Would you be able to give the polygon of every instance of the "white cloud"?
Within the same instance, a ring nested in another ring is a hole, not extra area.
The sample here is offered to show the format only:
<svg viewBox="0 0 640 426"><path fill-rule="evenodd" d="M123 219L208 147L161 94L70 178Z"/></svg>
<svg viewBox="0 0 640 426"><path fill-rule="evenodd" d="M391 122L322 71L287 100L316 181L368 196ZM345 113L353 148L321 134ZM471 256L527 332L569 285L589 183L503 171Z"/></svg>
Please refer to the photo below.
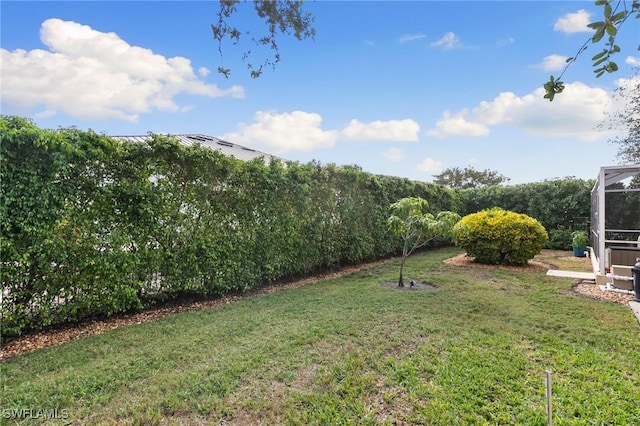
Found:
<svg viewBox="0 0 640 426"><path fill-rule="evenodd" d="M240 124L238 132L229 133L222 136L222 138L243 145L266 149L271 153L278 154L293 151L311 151L318 148L332 147L338 138L339 132L322 130L322 119L320 114L301 111L295 111L288 113L282 113L258 111L255 115L253 124Z"/></svg>
<svg viewBox="0 0 640 426"><path fill-rule="evenodd" d="M372 141L376 140L383 141L417 141L420 128L419 124L410 119L381 121L379 120L366 123L361 122L354 118L341 132L343 138L347 140L355 140Z"/></svg>
<svg viewBox="0 0 640 426"><path fill-rule="evenodd" d="M430 158L425 158L422 162L417 165L416 170L422 172L432 173L441 171L443 168L443 163Z"/></svg>
<svg viewBox="0 0 640 426"><path fill-rule="evenodd" d="M504 47L511 44L515 43L515 38L511 37L508 37L508 38L497 40L496 44L498 48L499 47Z"/></svg>
<svg viewBox="0 0 640 426"><path fill-rule="evenodd" d="M209 75L211 71L205 67L200 67L198 70L198 74L203 77L205 77Z"/></svg>
<svg viewBox="0 0 640 426"><path fill-rule="evenodd" d="M556 71L564 69L566 67L568 58L569 57L555 54L551 54L553 55L546 56L541 64L537 66L545 71Z"/></svg>
<svg viewBox="0 0 640 426"><path fill-rule="evenodd" d="M586 141L598 139L603 135L594 129L605 117L605 113L609 107L611 98L610 93L602 89L588 86L579 82L567 84L563 93L557 96L552 103L543 98L544 88L539 88L525 96L518 96L511 92L503 92L491 101L483 101L470 112L466 108L457 114L444 111L442 119L437 121L436 128L427 133L440 137L465 135L470 136L483 136L489 133L490 126L507 125L516 127L529 134L556 137L569 137Z"/></svg>
<svg viewBox="0 0 640 426"><path fill-rule="evenodd" d="M18 109L43 108L39 114L51 115L59 110L80 119L104 119L115 118L134 122L138 120L139 114L148 113L153 110L180 111L181 107L174 102L174 96L183 93L214 98L223 96L244 97L243 87L235 86L225 90L204 82L195 74L190 61L183 57L167 58L148 49L129 45L116 34L100 32L79 23L57 19L48 19L41 24L40 38L49 50L36 49L29 51L18 49L11 52L0 48L3 105ZM205 71L201 67L199 71L201 77Z"/></svg>
<svg viewBox="0 0 640 426"><path fill-rule="evenodd" d="M583 9L581 9L574 13L568 13L558 19L554 25L554 30L570 34L572 33L585 32L593 31L587 26L591 21L591 14Z"/></svg>
<svg viewBox="0 0 640 426"><path fill-rule="evenodd" d="M52 116L56 114L56 111L54 110L45 110L35 114L35 117L38 118L47 118Z"/></svg>
<svg viewBox="0 0 640 426"><path fill-rule="evenodd" d="M322 128L322 118L320 114L301 111L296 111L285 113L279 113L272 111L258 111L255 115L253 124L240 123L238 131L225 134L220 137L242 145L265 149L275 154L293 151L310 151L320 148L333 147L338 140L359 141L385 141L390 142L418 140L419 126L415 121L408 119L403 120L373 121L369 123L364 123L354 118L345 128L338 130L326 130Z"/></svg>
<svg viewBox="0 0 640 426"><path fill-rule="evenodd" d="M398 38L398 43L403 44L408 42L420 40L425 38L426 36L423 34L405 34Z"/></svg>
<svg viewBox="0 0 640 426"><path fill-rule="evenodd" d="M390 161L394 162L398 162L404 159L404 153L402 149L394 147L393 147L388 150L382 152L382 156L389 160Z"/></svg>
<svg viewBox="0 0 640 426"><path fill-rule="evenodd" d="M626 63L633 66L640 66L640 58L635 57L631 56L628 56L625 61L625 63Z"/></svg>
<svg viewBox="0 0 640 426"><path fill-rule="evenodd" d="M447 32L443 37L436 41L430 44L431 47L439 47L445 50L450 50L461 46L459 39L459 37L452 32Z"/></svg>
<svg viewBox="0 0 640 426"><path fill-rule="evenodd" d="M471 136L473 137L489 135L490 131L488 127L482 123L474 122L467 120L468 112L467 108L454 115L452 115L448 110L444 112L442 118L436 122L436 128L427 131L427 134L431 136L441 137L450 136Z"/></svg>

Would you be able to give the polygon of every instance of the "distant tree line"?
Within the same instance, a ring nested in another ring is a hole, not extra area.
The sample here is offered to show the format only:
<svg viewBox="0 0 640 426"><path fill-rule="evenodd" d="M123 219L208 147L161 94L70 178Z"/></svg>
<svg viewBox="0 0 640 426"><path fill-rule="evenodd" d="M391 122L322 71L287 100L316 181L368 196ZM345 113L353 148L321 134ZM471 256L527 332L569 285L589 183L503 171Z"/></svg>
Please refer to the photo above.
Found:
<svg viewBox="0 0 640 426"><path fill-rule="evenodd" d="M508 183L510 179L496 171L488 169L480 171L470 166L463 168L456 167L444 169L441 173L434 175L434 183L448 187L457 189L478 188L500 185Z"/></svg>

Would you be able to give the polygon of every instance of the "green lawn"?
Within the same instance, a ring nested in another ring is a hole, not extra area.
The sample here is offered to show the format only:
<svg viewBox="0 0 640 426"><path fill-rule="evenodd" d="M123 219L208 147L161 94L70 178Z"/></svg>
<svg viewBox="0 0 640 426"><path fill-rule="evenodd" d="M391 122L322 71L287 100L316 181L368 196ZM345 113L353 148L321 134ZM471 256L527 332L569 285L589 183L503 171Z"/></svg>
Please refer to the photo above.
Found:
<svg viewBox="0 0 640 426"><path fill-rule="evenodd" d="M244 299L224 307L184 313L86 338L13 358L0 365L2 381L2 421L9 425L11 410L58 410L58 416L79 424L321 424L546 425L544 371L552 371L554 425L640 425L640 327L628 307L576 296L569 291L573 280L549 277L542 272L521 272L448 266L442 260L460 252L451 248L410 257L406 267L406 278L431 282L439 288L433 291L397 291L380 286L381 282L397 279L399 262L386 264L308 286ZM40 420L25 420L25 424L40 424Z"/></svg>

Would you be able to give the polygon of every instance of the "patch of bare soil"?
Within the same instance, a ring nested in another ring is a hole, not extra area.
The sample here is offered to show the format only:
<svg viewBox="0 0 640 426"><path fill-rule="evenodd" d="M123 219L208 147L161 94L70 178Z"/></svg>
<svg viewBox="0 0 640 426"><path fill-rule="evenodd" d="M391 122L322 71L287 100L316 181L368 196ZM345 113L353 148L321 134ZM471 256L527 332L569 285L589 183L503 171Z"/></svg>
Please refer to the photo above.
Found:
<svg viewBox="0 0 640 426"><path fill-rule="evenodd" d="M398 281L390 281L381 283L381 286L391 289L401 291L429 291L437 289L435 285L425 282L414 280L406 280L403 287L398 287Z"/></svg>
<svg viewBox="0 0 640 426"><path fill-rule="evenodd" d="M24 353L38 349L58 345L82 337L105 333L116 328L153 321L162 317L182 312L193 311L221 306L233 303L243 298L315 284L321 281L340 277L359 270L368 268L394 261L394 258L343 268L336 271L285 283L276 283L258 288L242 294L233 294L210 300L198 301L176 301L170 302L163 306L152 308L143 312L119 315L111 318L96 320L90 320L76 324L50 328L37 332L28 333L5 344L0 347L0 362Z"/></svg>

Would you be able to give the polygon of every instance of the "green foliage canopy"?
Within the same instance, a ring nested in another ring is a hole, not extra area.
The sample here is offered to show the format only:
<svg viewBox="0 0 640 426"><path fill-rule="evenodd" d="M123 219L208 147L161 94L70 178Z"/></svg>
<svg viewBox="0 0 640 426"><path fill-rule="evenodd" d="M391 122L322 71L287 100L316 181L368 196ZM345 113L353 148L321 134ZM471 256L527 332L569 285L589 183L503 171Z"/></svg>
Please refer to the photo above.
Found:
<svg viewBox="0 0 640 426"><path fill-rule="evenodd" d="M460 189L473 188L479 188L504 184L508 182L510 179L496 171L486 169L482 171L476 169L472 167L466 167L463 169L456 167L443 170L440 174L434 175L434 183L448 187Z"/></svg>
<svg viewBox="0 0 640 426"><path fill-rule="evenodd" d="M406 258L417 249L436 239L451 240L453 227L460 217L456 213L449 211L441 211L435 216L428 212L429 204L427 200L417 197L406 197L394 203L389 207L391 214L387 220L387 226L390 231L401 238L403 242L402 257L398 287L404 287L403 271Z"/></svg>
<svg viewBox="0 0 640 426"><path fill-rule="evenodd" d="M491 264L508 264L521 265L526 263L542 250L548 239L547 233L543 226L536 220L526 215L512 212L497 208L493 208L465 216L456 224L453 230L455 244L466 250L467 254L476 258L476 262Z"/></svg>

